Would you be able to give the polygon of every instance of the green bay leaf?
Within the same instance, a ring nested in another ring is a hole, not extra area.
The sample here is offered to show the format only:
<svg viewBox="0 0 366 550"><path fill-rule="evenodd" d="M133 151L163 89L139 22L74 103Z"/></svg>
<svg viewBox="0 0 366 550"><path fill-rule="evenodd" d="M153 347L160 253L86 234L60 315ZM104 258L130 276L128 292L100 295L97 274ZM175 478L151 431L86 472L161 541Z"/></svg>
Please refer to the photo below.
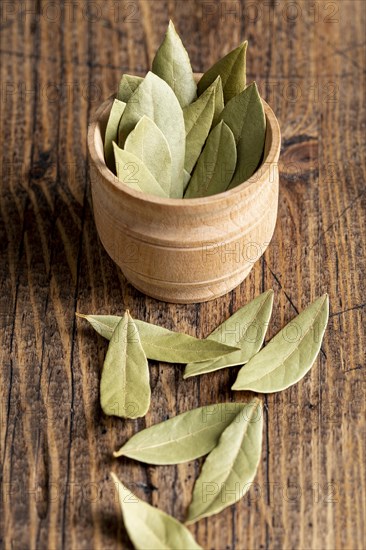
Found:
<svg viewBox="0 0 366 550"><path fill-rule="evenodd" d="M143 163L159 184L165 193L169 196L172 182L172 159L168 143L164 135L155 123L151 119L144 115L139 121L134 129L128 136L126 140L124 149L138 157Z"/></svg>
<svg viewBox="0 0 366 550"><path fill-rule="evenodd" d="M186 198L194 198L213 195L222 192L226 190L232 178L235 169L237 158L236 146L233 134L229 127L222 121L210 132L202 153L199 158L184 196Z"/></svg>
<svg viewBox="0 0 366 550"><path fill-rule="evenodd" d="M143 78L138 76L132 75L124 74L121 79L117 95L117 99L127 103L134 92L142 82Z"/></svg>
<svg viewBox="0 0 366 550"><path fill-rule="evenodd" d="M124 456L147 463L159 465L166 464L177 464L196 459L207 454L216 446L223 431L246 406L239 403L224 403L201 407L181 414L143 430L131 437L113 456L117 457Z"/></svg>
<svg viewBox="0 0 366 550"><path fill-rule="evenodd" d="M233 351L233 347L218 342L200 339L181 333L174 332L162 327L149 323L135 319L134 321L139 333L144 351L149 359L166 362L175 363L185 363L197 361L203 361L207 359L211 359ZM121 318L120 316L104 315L87 315L77 314L78 316L86 319L100 335L109 340L111 339L113 333Z"/></svg>
<svg viewBox="0 0 366 550"><path fill-rule="evenodd" d="M241 349L215 359L198 363L191 363L186 366L183 378L209 373L223 368L245 364L256 354L261 347L263 343L272 311L274 294L272 290L268 290L240 309L226 321L219 326L213 333L208 336L208 339L234 346L239 346Z"/></svg>
<svg viewBox="0 0 366 550"><path fill-rule="evenodd" d="M115 164L113 146L113 142L118 140L118 130L121 118L126 105L123 101L119 101L118 99L114 99L107 124L105 133L104 146L104 151L106 163L109 169L113 171L115 170Z"/></svg>
<svg viewBox="0 0 366 550"><path fill-rule="evenodd" d="M161 78L171 87L178 99L181 106L184 107L190 104L196 98L197 88L188 54L180 38L175 29L174 24L170 21L166 35L154 58L152 65L152 72Z"/></svg>
<svg viewBox="0 0 366 550"><path fill-rule="evenodd" d="M124 524L130 539L133 545L136 550L203 550L195 541L189 530L177 520L171 516L151 505L138 499L118 478L112 471L111 474L112 480L116 487Z"/></svg>
<svg viewBox="0 0 366 550"><path fill-rule="evenodd" d="M230 189L250 178L256 170L263 154L266 130L266 120L263 106L255 81L240 94L229 101L222 112L220 118L229 126L233 133L237 146L237 166L232 180L229 186Z"/></svg>
<svg viewBox="0 0 366 550"><path fill-rule="evenodd" d="M322 341L329 315L329 296L325 294L310 305L285 327L257 354L239 371L237 378L232 388L234 390L250 390L262 393L270 393L283 390L299 381L311 368L320 350Z"/></svg>
<svg viewBox="0 0 366 550"><path fill-rule="evenodd" d="M147 359L141 344L137 328L127 311L115 329L109 344L101 375L100 394L101 405L105 414L128 418L136 418L144 416L149 409L151 392L149 381L149 372Z"/></svg>
<svg viewBox="0 0 366 550"><path fill-rule="evenodd" d="M215 94L215 110L213 120L213 126L216 126L220 119L220 116L224 108L224 99L222 81L220 76L218 76L211 86L208 89L212 86L214 86Z"/></svg>
<svg viewBox="0 0 366 550"><path fill-rule="evenodd" d="M199 476L195 484L191 503L189 507L186 523L193 523L202 518L212 516L241 499L250 486L255 477L261 454L263 422L263 414L260 399L254 399L252 403L244 408L222 433L218 443L206 458Z"/></svg>
<svg viewBox="0 0 366 550"><path fill-rule="evenodd" d="M118 179L123 183L136 190L161 197L168 197L168 195L154 177L145 165L142 160L132 153L126 150L119 148L114 142L113 144L116 170Z"/></svg>
<svg viewBox="0 0 366 550"><path fill-rule="evenodd" d="M129 134L135 127L139 120L145 115L155 122L166 138L168 143L172 158L172 177L171 196L175 198L181 198L183 194L183 176L185 152L185 132L183 112L178 100L170 86L163 80L153 73L149 72L141 84L135 91L127 103L119 125L119 146L123 147Z"/></svg>
<svg viewBox="0 0 366 550"><path fill-rule="evenodd" d="M198 95L201 95L212 83L219 75L222 81L224 97L225 103L226 103L239 94L245 89L246 83L246 52L248 43L246 41L229 53L215 64L203 75L198 84Z"/></svg>
<svg viewBox="0 0 366 550"><path fill-rule="evenodd" d="M185 125L186 137L185 170L191 173L200 155L213 123L213 119L215 110L215 89L217 80L214 84L207 89L195 102L187 106L183 111Z"/></svg>
<svg viewBox="0 0 366 550"><path fill-rule="evenodd" d="M183 192L185 192L188 186L189 182L191 178L191 174L185 170L184 171L184 177L183 188Z"/></svg>

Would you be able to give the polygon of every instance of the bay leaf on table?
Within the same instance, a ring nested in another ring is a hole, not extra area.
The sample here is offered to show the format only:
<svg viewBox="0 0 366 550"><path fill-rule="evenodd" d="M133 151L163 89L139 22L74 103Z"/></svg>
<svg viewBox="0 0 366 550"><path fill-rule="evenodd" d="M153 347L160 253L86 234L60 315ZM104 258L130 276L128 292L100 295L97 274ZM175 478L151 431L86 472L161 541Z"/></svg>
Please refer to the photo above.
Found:
<svg viewBox="0 0 366 550"><path fill-rule="evenodd" d="M218 443L208 456L203 464L201 472L195 484L191 503L188 510L186 524L193 523L202 518L211 516L240 500L247 491L255 477L261 454L263 423L263 414L260 399L254 399L251 407L246 406L244 414L241 410L235 419L222 433Z"/></svg>
<svg viewBox="0 0 366 550"><path fill-rule="evenodd" d="M184 379L194 376L212 372L223 368L245 364L255 355L262 346L267 331L269 320L272 312L274 292L270 289L257 297L252 301L240 309L209 335L207 339L218 341L226 344L240 347L241 349L215 359L198 363L190 363L186 365L183 377Z"/></svg>
<svg viewBox="0 0 366 550"><path fill-rule="evenodd" d="M218 342L200 339L181 333L174 332L162 327L149 323L135 319L134 322L140 336L143 349L149 359L165 362L176 363L185 363L197 361L201 361L214 358L233 351L233 347ZM104 315L87 315L77 314L78 316L86 319L100 335L109 340L111 339L113 333L121 318L120 316Z"/></svg>
<svg viewBox="0 0 366 550"><path fill-rule="evenodd" d="M163 133L151 119L144 115L139 121L136 126L128 136L126 140L124 149L138 157L143 163L159 184L168 197L169 197L172 180L172 159L168 143Z"/></svg>
<svg viewBox="0 0 366 550"><path fill-rule="evenodd" d="M213 123L213 119L215 110L215 87L219 85L217 79L196 101L183 109L186 137L185 170L191 173L200 155Z"/></svg>
<svg viewBox="0 0 366 550"><path fill-rule="evenodd" d="M185 193L184 198L195 198L213 195L221 192L226 191L234 173L237 159L237 153L236 146L233 134L228 126L222 120L210 133L203 150L199 158Z"/></svg>
<svg viewBox="0 0 366 550"><path fill-rule="evenodd" d="M188 54L180 38L175 29L174 24L170 21L166 35L155 56L152 65L152 72L165 81L172 89L177 97L182 108L190 104L196 98L197 88Z"/></svg>
<svg viewBox="0 0 366 550"><path fill-rule="evenodd" d="M216 446L223 431L247 405L239 403L221 403L197 408L178 415L163 422L154 425L137 433L128 440L118 451L114 452L115 457L125 456L145 463L158 465L177 464L196 459L207 454Z"/></svg>
<svg viewBox="0 0 366 550"><path fill-rule="evenodd" d="M119 125L119 146L123 147L129 134L135 127L139 120L145 115L152 119L165 136L169 145L172 158L172 176L171 197L177 198L181 198L183 194L183 176L185 152L185 132L183 112L178 100L170 86L163 80L153 73L149 72L143 81L133 94L127 103Z"/></svg>
<svg viewBox="0 0 366 550"><path fill-rule="evenodd" d="M265 142L266 126L266 120L263 106L255 81L240 94L229 101L219 117L229 126L233 133L237 146L237 166L232 180L229 186L230 189L250 178L256 170L262 157Z"/></svg>
<svg viewBox="0 0 366 550"><path fill-rule="evenodd" d="M195 541L193 536L187 528L173 517L155 507L137 498L118 478L112 471L111 474L112 479L116 487L120 506L125 527L131 541L136 550L203 550Z"/></svg>
<svg viewBox="0 0 366 550"><path fill-rule="evenodd" d="M117 95L117 99L127 103L134 92L137 88L142 82L143 78L135 75L123 74L119 84L119 87Z"/></svg>
<svg viewBox="0 0 366 550"><path fill-rule="evenodd" d="M136 190L161 197L167 198L168 196L161 186L141 160L136 156L130 152L120 148L113 142L116 170L118 179L123 183Z"/></svg>
<svg viewBox="0 0 366 550"><path fill-rule="evenodd" d="M147 359L141 344L138 332L134 322L127 311L115 329L109 344L102 371L100 386L100 398L102 408L105 414L128 418L136 418L144 416L148 411L150 404L151 393L149 381L149 372Z"/></svg>
<svg viewBox="0 0 366 550"><path fill-rule="evenodd" d="M222 81L224 97L225 103L226 103L239 94L245 89L246 83L246 54L248 42L245 41L238 47L230 52L210 68L201 78L198 84L198 95L201 95L212 83L219 75Z"/></svg>
<svg viewBox="0 0 366 550"><path fill-rule="evenodd" d="M104 145L104 152L105 156L106 164L110 170L115 171L115 165L113 147L113 141L117 141L118 137L118 129L121 118L126 105L127 104L122 101L117 100L119 99L115 99L112 105L106 128L105 134Z"/></svg>
<svg viewBox="0 0 366 550"><path fill-rule="evenodd" d="M239 371L237 378L231 389L236 390L249 390L262 393L271 393L283 390L299 381L311 368L320 350L329 315L329 296L325 294L311 304L286 326L257 354Z"/></svg>

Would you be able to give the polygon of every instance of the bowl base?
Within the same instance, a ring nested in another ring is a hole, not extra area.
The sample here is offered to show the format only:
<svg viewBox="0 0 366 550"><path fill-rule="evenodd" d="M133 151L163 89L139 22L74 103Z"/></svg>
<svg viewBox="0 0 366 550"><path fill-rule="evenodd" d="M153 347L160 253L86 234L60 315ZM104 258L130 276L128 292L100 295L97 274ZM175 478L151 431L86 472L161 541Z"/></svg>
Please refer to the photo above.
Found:
<svg viewBox="0 0 366 550"><path fill-rule="evenodd" d="M149 279L137 275L136 272L131 272L125 268L122 271L128 282L138 290L148 296L163 302L182 304L200 303L209 301L220 297L228 293L244 281L251 271L253 264L245 266L245 270L240 270L224 280L204 283L179 284Z"/></svg>

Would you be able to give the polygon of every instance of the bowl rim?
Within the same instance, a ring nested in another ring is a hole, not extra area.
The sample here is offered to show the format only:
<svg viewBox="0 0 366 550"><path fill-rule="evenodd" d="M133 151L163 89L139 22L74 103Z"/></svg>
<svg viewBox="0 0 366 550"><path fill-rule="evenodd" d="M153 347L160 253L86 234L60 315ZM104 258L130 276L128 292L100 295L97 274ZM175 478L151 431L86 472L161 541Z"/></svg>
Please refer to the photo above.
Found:
<svg viewBox="0 0 366 550"><path fill-rule="evenodd" d="M281 145L281 135L278 121L272 109L262 97L261 99L263 104L266 117L266 141L267 139L268 128L270 128L271 143L266 155L258 168L249 179L231 189L211 196L186 199L184 198L165 198L141 192L133 189L119 180L115 174L107 167L104 157L102 158L98 152L95 143L100 126L99 125L100 120L112 103L116 94L113 94L98 106L88 126L87 137L88 148L90 157L95 167L106 182L112 187L115 192L121 193L129 196L138 202L161 206L172 206L180 208L196 208L213 205L219 202L225 202L229 199L237 197L239 199L240 195L243 190L247 191L258 183L270 169L271 166L278 165L278 161ZM268 166L259 177L258 173L264 166Z"/></svg>

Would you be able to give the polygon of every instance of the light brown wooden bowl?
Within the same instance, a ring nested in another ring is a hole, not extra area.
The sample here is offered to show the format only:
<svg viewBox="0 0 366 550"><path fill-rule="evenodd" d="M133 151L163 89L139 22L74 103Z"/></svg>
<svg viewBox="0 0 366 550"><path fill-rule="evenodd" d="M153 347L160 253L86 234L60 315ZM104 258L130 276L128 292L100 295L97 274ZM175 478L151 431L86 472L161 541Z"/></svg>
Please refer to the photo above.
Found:
<svg viewBox="0 0 366 550"><path fill-rule="evenodd" d="M109 255L121 269L128 281L139 290L156 299L176 303L192 303L208 301L227 293L244 280L271 240L276 222L278 202L278 161L280 150L280 129L276 118L270 107L263 100L267 121L267 129L263 164L249 180L230 190L210 197L191 199L166 199L141 193L120 182L105 164L103 149L104 134L113 98L109 98L97 110L88 128L88 146L91 164L91 183L94 214L97 230L102 243Z"/></svg>

